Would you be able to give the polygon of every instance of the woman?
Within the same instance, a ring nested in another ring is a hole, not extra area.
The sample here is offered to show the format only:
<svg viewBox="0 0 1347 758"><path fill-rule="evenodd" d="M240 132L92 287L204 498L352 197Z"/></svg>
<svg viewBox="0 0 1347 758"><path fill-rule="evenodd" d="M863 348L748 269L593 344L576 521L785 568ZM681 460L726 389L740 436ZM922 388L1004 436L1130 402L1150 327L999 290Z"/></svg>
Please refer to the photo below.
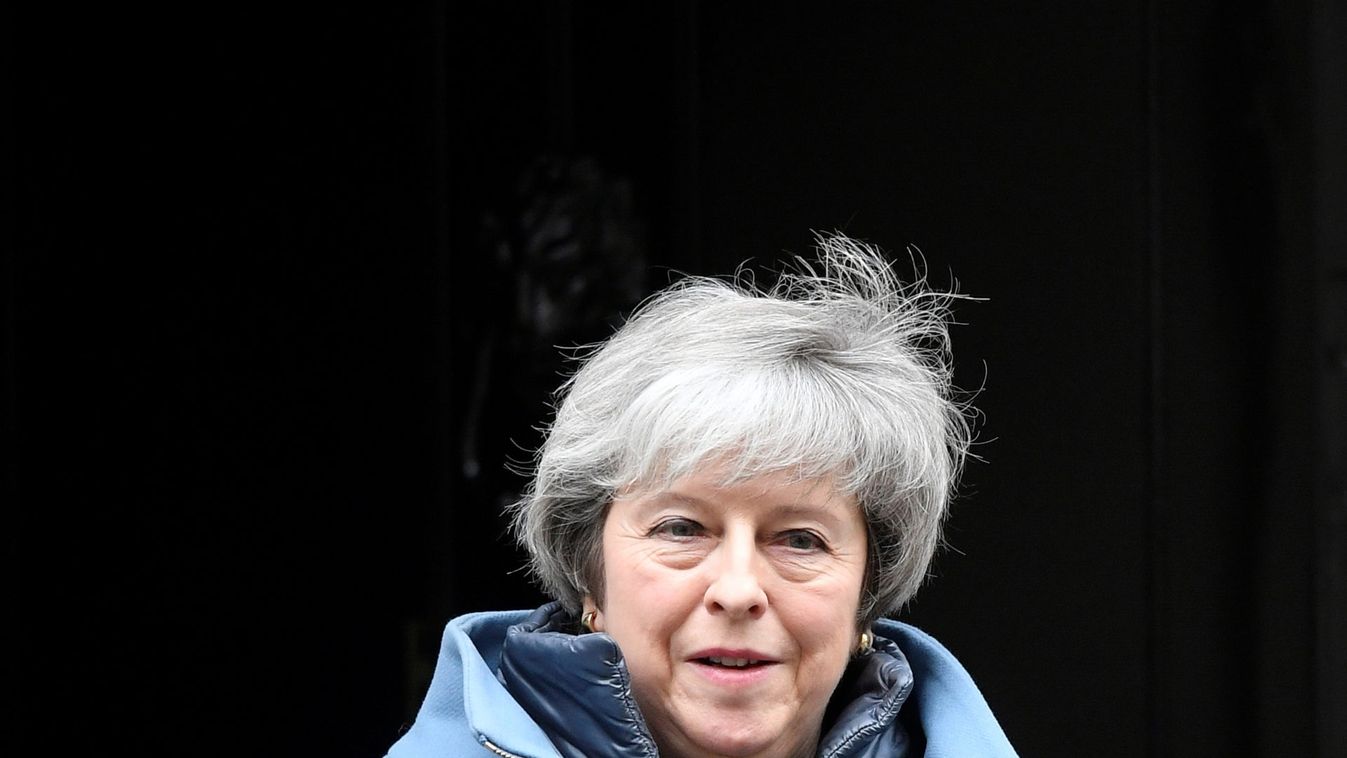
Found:
<svg viewBox="0 0 1347 758"><path fill-rule="evenodd" d="M430 691L414 725L391 750L389 756L806 756L851 757L1013 755L1013 751L968 675L940 644L910 626L883 619L915 595L932 558L969 438L966 409L951 397L947 322L950 295L899 282L876 250L839 236L820 239L820 267L786 275L767 293L743 282L688 278L653 297L561 387L559 409L537 458L531 487L515 508L515 534L531 555L533 573L556 601L533 612L471 614L449 623Z"/></svg>

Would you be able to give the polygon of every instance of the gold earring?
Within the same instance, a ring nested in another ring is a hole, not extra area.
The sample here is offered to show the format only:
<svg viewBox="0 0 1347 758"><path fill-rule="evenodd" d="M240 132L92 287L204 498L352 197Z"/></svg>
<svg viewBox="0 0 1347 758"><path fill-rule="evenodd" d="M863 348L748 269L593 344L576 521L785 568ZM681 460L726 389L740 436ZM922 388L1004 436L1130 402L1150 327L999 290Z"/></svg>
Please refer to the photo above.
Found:
<svg viewBox="0 0 1347 758"><path fill-rule="evenodd" d="M857 651L858 656L870 652L873 645L873 635L868 631L860 633Z"/></svg>
<svg viewBox="0 0 1347 758"><path fill-rule="evenodd" d="M581 618L581 624L584 629L591 633L595 632L593 625L596 615L596 611L592 610L584 613Z"/></svg>

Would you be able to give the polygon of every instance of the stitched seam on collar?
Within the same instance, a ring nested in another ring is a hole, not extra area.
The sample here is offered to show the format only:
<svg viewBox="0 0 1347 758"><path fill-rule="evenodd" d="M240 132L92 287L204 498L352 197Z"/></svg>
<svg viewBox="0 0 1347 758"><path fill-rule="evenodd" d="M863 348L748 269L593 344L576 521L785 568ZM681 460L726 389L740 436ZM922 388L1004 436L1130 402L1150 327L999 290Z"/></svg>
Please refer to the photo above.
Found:
<svg viewBox="0 0 1347 758"><path fill-rule="evenodd" d="M820 758L843 758L861 740L875 735L892 726L896 719L897 713L909 698L915 682L914 678L909 678L905 685L889 695L880 705L880 711L876 718L855 729L833 750L826 754L820 756Z"/></svg>
<svg viewBox="0 0 1347 758"><path fill-rule="evenodd" d="M847 736L837 748L821 758L839 758L846 755L856 743L863 739L874 735L891 726L902 701L898 698L893 698L888 704L884 705L881 713L878 718L856 729Z"/></svg>
<svg viewBox="0 0 1347 758"><path fill-rule="evenodd" d="M629 674L624 664L624 660L619 656L613 661L612 665L621 683L621 693L620 698L629 723L635 732L640 742L643 753L648 758L658 758L658 750L655 745L637 705L632 695Z"/></svg>

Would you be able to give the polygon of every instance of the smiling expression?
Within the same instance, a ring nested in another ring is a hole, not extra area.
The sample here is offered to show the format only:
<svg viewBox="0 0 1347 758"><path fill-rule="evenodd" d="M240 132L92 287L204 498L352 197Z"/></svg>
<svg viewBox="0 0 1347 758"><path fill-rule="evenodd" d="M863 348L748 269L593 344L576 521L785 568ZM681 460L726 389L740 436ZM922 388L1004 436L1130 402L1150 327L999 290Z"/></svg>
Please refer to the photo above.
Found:
<svg viewBox="0 0 1347 758"><path fill-rule="evenodd" d="M782 473L723 486L715 471L704 471L677 480L665 490L620 493L612 503L603 528L604 595L601 607L586 597L586 610L597 610L594 627L610 634L621 648L630 673L634 693L663 756L811 756L818 739L824 710L857 642L856 621L866 562L866 527L855 497L836 493L830 479L796 480Z"/></svg>

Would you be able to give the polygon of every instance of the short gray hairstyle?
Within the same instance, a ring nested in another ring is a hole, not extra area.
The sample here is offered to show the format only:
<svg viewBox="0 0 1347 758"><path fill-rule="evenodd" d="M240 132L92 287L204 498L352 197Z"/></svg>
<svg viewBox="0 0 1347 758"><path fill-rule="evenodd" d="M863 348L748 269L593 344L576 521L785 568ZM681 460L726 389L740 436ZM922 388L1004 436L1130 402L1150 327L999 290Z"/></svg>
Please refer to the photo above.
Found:
<svg viewBox="0 0 1347 758"><path fill-rule="evenodd" d="M784 470L804 478L832 476L841 492L855 496L863 510L869 538L867 573L857 621L863 628L903 606L918 591L941 540L942 525L971 440L971 409L952 387L948 328L953 292L935 292L926 285L923 265L913 257L914 282L902 283L878 249L840 235L818 236L818 265L799 260L768 289L760 289L742 269L731 281L689 276L650 297L609 340L581 356L579 368L558 390L556 416L534 460L532 482L513 510L513 533L531 557L531 569L545 590L576 614L588 593L603 601L602 532L610 501L624 487L671 482L710 463L729 461L727 480L739 481Z"/></svg>

